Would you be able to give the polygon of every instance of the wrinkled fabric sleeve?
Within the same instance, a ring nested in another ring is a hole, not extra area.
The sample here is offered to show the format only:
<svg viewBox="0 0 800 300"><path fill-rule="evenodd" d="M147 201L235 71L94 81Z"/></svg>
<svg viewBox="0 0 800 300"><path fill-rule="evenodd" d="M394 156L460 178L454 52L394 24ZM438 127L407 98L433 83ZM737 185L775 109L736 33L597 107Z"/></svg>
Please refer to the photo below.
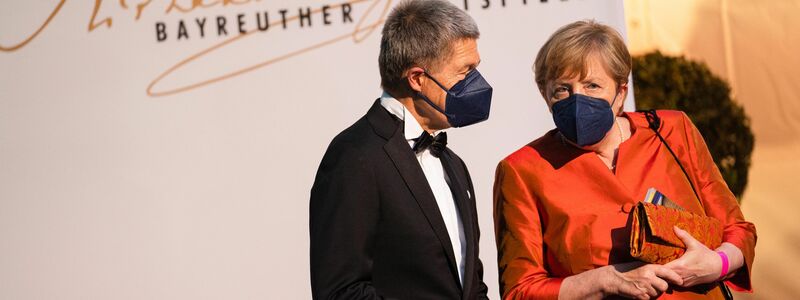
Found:
<svg viewBox="0 0 800 300"><path fill-rule="evenodd" d="M689 159L692 163L695 186L698 191L707 214L722 221L724 225L723 242L729 242L740 249L744 257L745 265L726 281L727 285L737 291L752 292L752 288L750 276L755 253L754 252L757 236L754 224L746 221L735 196L731 192L714 162L705 142L700 133L685 113L681 113L687 138Z"/></svg>
<svg viewBox="0 0 800 300"><path fill-rule="evenodd" d="M498 251L498 260L500 291L503 299L557 299L563 278L557 278L551 277L545 267L545 252L543 242L543 232L540 213L537 204L537 200L525 181L508 161L504 160L497 166L494 188L494 215L496 239Z"/></svg>

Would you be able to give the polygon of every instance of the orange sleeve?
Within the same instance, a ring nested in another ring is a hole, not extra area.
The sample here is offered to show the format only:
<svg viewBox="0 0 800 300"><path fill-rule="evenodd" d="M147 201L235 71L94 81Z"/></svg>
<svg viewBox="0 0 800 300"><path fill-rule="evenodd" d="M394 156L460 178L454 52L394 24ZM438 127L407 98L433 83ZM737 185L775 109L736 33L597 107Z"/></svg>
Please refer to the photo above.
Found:
<svg viewBox="0 0 800 300"><path fill-rule="evenodd" d="M504 160L498 166L496 173L494 188L494 214L496 239L498 251L498 261L500 284L500 291L503 299L557 299L563 278L551 278L545 268L543 237L541 221L536 198L520 175L508 161Z"/></svg>
<svg viewBox="0 0 800 300"><path fill-rule="evenodd" d="M726 281L727 285L737 291L753 292L750 277L754 254L754 250L757 238L755 225L745 220L739 205L735 197L731 192L714 162L703 138L698 130L686 115L682 113L683 121L687 136L689 158L695 168L692 172L695 176L695 186L700 195L707 214L722 221L724 225L723 242L728 242L738 247L743 253L745 265Z"/></svg>

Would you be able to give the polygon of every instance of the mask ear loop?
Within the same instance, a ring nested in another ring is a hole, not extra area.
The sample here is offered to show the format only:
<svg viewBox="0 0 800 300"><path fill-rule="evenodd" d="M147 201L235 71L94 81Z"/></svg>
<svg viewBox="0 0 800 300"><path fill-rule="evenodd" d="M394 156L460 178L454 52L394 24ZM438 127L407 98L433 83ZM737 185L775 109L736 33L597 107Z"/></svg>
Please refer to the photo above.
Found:
<svg viewBox="0 0 800 300"><path fill-rule="evenodd" d="M432 79L439 87L447 93L450 94L450 91L446 88L431 75L426 71L428 70L423 69L423 73L428 77Z"/></svg>
<svg viewBox="0 0 800 300"><path fill-rule="evenodd" d="M449 115L445 113L445 111L431 101L430 99L420 92L416 93L427 103L436 110L441 113L447 117L449 117ZM423 73L428 77L432 79L436 84L448 94L450 94L449 90L447 89L441 84L432 76L424 69L423 68Z"/></svg>

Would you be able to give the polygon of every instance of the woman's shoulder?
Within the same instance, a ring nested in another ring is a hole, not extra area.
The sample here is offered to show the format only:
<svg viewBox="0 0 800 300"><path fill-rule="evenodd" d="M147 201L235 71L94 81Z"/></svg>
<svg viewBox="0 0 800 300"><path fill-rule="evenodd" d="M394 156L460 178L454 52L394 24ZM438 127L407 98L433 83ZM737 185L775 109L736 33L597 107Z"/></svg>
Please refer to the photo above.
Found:
<svg viewBox="0 0 800 300"><path fill-rule="evenodd" d="M534 140L513 152L504 158L500 163L500 165L507 165L512 167L522 165L529 165L533 164L537 161L542 159L542 151L548 151L554 147L559 145L558 132L555 128L542 136Z"/></svg>
<svg viewBox="0 0 800 300"><path fill-rule="evenodd" d="M654 110L661 129L685 129L687 124L691 124L691 121L683 111L675 110ZM650 122L655 121L652 117L648 117L649 111L637 111L627 113L633 123L638 127L650 127Z"/></svg>
<svg viewBox="0 0 800 300"><path fill-rule="evenodd" d="M663 122L663 125L668 125L683 124L688 118L685 112L677 110L656 110L656 112Z"/></svg>
<svg viewBox="0 0 800 300"><path fill-rule="evenodd" d="M638 119L642 120L646 122L646 116L650 111L654 111L661 120L667 121L681 120L688 117L685 112L678 110L638 110L634 112L626 112L631 118Z"/></svg>

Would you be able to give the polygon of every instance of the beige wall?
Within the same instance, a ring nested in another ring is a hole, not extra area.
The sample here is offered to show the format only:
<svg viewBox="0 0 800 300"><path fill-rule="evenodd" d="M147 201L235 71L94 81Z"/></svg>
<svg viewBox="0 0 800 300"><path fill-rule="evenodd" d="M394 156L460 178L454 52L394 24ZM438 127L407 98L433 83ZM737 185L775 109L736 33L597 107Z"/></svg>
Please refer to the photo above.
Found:
<svg viewBox="0 0 800 300"><path fill-rule="evenodd" d="M0 1L0 299L150 299L310 299L308 217L309 192L320 160L331 138L362 116L380 93L377 60L382 19L399 0L139 1L91 1L42 0L36 1ZM553 30L574 20L594 18L625 32L623 1L504 1L493 0L484 10L481 0L470 0L469 12L480 26L481 72L495 88L491 119L485 123L449 131L451 146L468 163L475 185L482 237L479 250L486 267L484 278L493 299L499 296L492 216L492 186L496 162L553 127L552 118L533 83L531 67L536 52ZM353 22L344 22L339 9L332 9L330 25L324 25L321 6L351 4ZM300 27L297 17L299 9L315 9L312 26ZM271 24L269 31L257 32L255 14L267 11ZM243 13L247 35L238 35L237 18ZM219 35L218 16L227 18L227 35ZM159 23L166 24L167 40L157 41ZM178 39L181 21L188 25L188 38ZM185 13L171 5L202 4ZM279 17L281 8L289 11L285 30ZM208 23L203 37L196 24L204 18ZM463 8L464 0L450 0Z"/></svg>
<svg viewBox="0 0 800 300"><path fill-rule="evenodd" d="M796 272L800 267L800 203L794 196L800 193L797 171L800 167L800 99L798 92L800 81L800 20L796 15L800 10L800 0L759 1L731 0L668 1L650 0L625 0L625 6L629 43L634 55L658 49L666 54L681 55L707 63L712 71L731 82L735 99L741 103L750 117L756 141L748 187L742 200L745 217L756 224L759 236L752 278L756 290L753 295L737 294L737 299L797 299L800 295Z"/></svg>

